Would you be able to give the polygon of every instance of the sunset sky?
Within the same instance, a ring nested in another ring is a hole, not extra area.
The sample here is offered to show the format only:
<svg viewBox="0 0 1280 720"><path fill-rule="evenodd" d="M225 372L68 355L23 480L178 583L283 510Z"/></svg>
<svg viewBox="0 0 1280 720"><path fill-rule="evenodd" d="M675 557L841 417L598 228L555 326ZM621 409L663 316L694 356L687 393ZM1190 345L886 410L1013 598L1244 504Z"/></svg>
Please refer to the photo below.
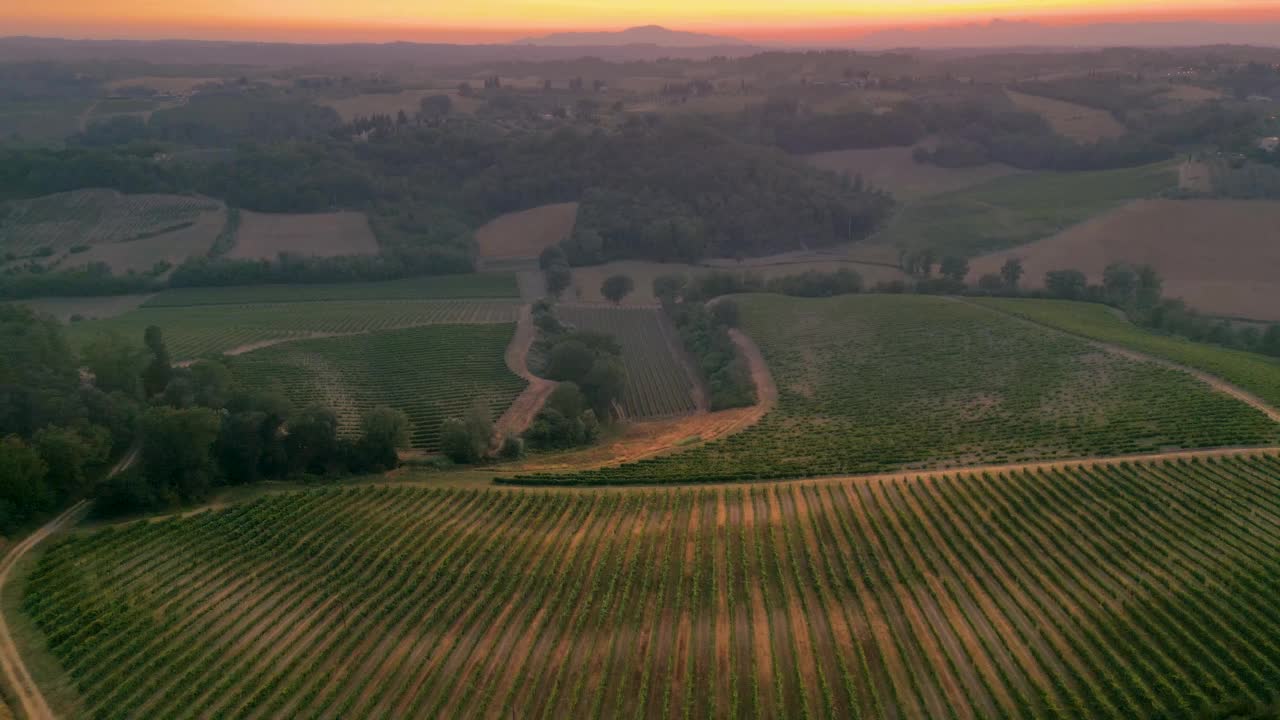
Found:
<svg viewBox="0 0 1280 720"><path fill-rule="evenodd" d="M1280 21L1280 0L358 0L53 0L0 2L0 35L22 34L73 37L169 37L303 41L387 41L500 42L530 34L559 30L612 30L640 24L660 24L678 29L723 33L754 40L856 37L858 33L889 26L919 26L1003 19L1033 19L1057 23L1195 18L1228 21Z"/></svg>

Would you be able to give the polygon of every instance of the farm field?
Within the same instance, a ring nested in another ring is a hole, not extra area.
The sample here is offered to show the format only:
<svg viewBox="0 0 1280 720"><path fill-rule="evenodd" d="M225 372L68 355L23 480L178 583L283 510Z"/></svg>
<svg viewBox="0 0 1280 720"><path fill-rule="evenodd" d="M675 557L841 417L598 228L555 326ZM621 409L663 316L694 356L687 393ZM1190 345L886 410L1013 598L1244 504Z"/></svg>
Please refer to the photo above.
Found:
<svg viewBox="0 0 1280 720"><path fill-rule="evenodd" d="M358 212L318 213L314 214L272 214L241 211L241 219L234 246L226 256L233 259L275 259L281 252L305 256L330 257L344 255L370 255L379 253L379 246L365 215Z"/></svg>
<svg viewBox="0 0 1280 720"><path fill-rule="evenodd" d="M1162 358L1217 376L1255 395L1275 407L1280 407L1280 362L1262 355L1224 348L1146 331L1117 316L1110 308L1099 304L1053 300L979 298L972 302L1016 315L1061 330Z"/></svg>
<svg viewBox="0 0 1280 720"><path fill-rule="evenodd" d="M273 495L219 510L71 535L44 552L28 581L23 606L78 689L86 717L575 717L1135 718L1153 714L1191 720L1224 701L1266 701L1280 685L1280 557L1280 458L1261 454L1228 458L742 487L590 493L453 490L406 486L368 486Z"/></svg>
<svg viewBox="0 0 1280 720"><path fill-rule="evenodd" d="M515 329L513 324L443 325L379 332L355 337L300 340L250 352L236 358L231 365L234 376L250 388L279 391L300 407L316 403L332 408L338 413L341 433L357 434L362 416L376 406L385 405L405 411L411 422L412 447L427 451L439 451L440 425L449 418L462 417L474 403L484 403L495 420L524 388L526 382L506 368L503 355Z"/></svg>
<svg viewBox="0 0 1280 720"><path fill-rule="evenodd" d="M206 255L226 224L226 214L222 211L201 213L193 225L125 242L99 243L91 245L87 251L65 256L57 267L64 269L86 266L93 263L106 263L116 273L138 272L143 273L150 271L159 263L167 263L171 269L157 275L158 280L167 278L171 271L189 258Z"/></svg>
<svg viewBox="0 0 1280 720"><path fill-rule="evenodd" d="M239 354L267 344L322 335L342 335L438 324L482 324L515 322L518 303L497 301L336 301L321 303L313 302L142 308L114 318L76 323L67 328L66 335L73 347L80 347L103 334L114 333L136 340L140 345L146 326L155 325L162 329L170 354L178 361L225 353Z"/></svg>
<svg viewBox="0 0 1280 720"><path fill-rule="evenodd" d="M1087 143L1118 137L1125 134L1126 128L1107 111L1050 98L1026 94L1008 90L1006 93L1018 109L1039 114L1047 121L1056 133L1078 142Z"/></svg>
<svg viewBox="0 0 1280 720"><path fill-rule="evenodd" d="M556 309L556 314L563 321L579 328L613 335L623 347L622 360L627 373L627 384L621 403L628 419L649 419L688 414L696 410L689 373L675 353L680 344L675 330L664 317L661 310L560 305Z"/></svg>
<svg viewBox="0 0 1280 720"><path fill-rule="evenodd" d="M1020 173L1014 167L993 163L974 168L952 169L914 161L912 147L893 147L864 150L841 150L817 153L805 156L808 162L816 167L838 173L846 173L851 177L860 176L873 186L887 190L900 200L907 201L978 185L1005 176Z"/></svg>
<svg viewBox="0 0 1280 720"><path fill-rule="evenodd" d="M1100 282L1105 268L1115 262L1152 265L1163 278L1165 296L1184 299L1191 307L1210 315L1280 322L1280 243L1276 242L1280 226L1280 202L1221 200L1149 200L1135 202L1030 245L972 261L972 278L998 270L1008 257L1022 258L1028 287L1042 287L1046 271L1078 268L1094 282Z"/></svg>
<svg viewBox="0 0 1280 720"><path fill-rule="evenodd" d="M569 237L576 221L579 203L560 203L502 215L476 230L475 239L481 258L487 260L500 260L518 258L536 258L544 249Z"/></svg>
<svg viewBox="0 0 1280 720"><path fill-rule="evenodd" d="M156 295L146 302L146 307L173 307L261 303L378 300L492 299L514 299L520 296L514 275L508 272L420 277L381 282L322 284L269 285L170 289Z"/></svg>
<svg viewBox="0 0 1280 720"><path fill-rule="evenodd" d="M980 255L1028 244L1053 235L1090 218L1112 210L1132 200L1154 197L1178 186L1177 168L1171 162L1129 169L1071 173L1035 173L1006 177L956 192L939 195L908 204L877 237L878 241L912 249L933 249L942 254Z"/></svg>
<svg viewBox="0 0 1280 720"><path fill-rule="evenodd" d="M1101 351L1087 342L978 307L937 297L870 295L813 300L753 294L739 297L743 329L760 347L779 389L778 407L751 429L687 451L580 473L526 475L512 481L535 484L681 483L844 475L894 470L999 464L1058 458L1138 454L1173 449L1265 445L1280 441L1280 426L1256 409L1212 389L1187 373Z"/></svg>
<svg viewBox="0 0 1280 720"><path fill-rule="evenodd" d="M214 228L204 247L211 244L225 216L219 203L205 198L174 195L125 195L113 190L79 190L26 200L15 200L0 204L0 255L11 253L19 257L45 255L42 264L64 256L82 264L86 253L67 255L72 248L84 245L107 254L100 258L105 261L120 260L130 255L153 257L146 267L165 257L155 254L170 244L181 245L185 243L166 238L167 243L146 243L177 231L200 226L207 233L209 226ZM137 242L146 252L134 252L128 247ZM133 268L140 262L126 263ZM102 245L114 246L110 248L97 248Z"/></svg>

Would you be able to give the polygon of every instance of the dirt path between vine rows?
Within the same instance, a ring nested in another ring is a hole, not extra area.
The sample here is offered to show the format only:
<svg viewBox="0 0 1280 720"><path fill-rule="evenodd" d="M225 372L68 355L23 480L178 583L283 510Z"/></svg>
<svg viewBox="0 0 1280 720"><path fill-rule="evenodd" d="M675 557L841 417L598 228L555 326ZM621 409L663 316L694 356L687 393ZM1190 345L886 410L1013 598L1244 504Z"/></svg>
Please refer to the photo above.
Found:
<svg viewBox="0 0 1280 720"><path fill-rule="evenodd" d="M523 305L520 310L515 333L506 351L505 361L508 368L526 381L528 385L495 423L494 434L491 444L493 449L498 449L505 438L520 435L531 423L557 385L555 382L537 376L528 369L528 356L536 336L536 330L533 324L530 305Z"/></svg>
<svg viewBox="0 0 1280 720"><path fill-rule="evenodd" d="M7 621L0 612L0 667L18 705L22 710L22 715L29 720L54 720L54 715L37 684L27 668L11 635ZM0 590L4 585L16 565L27 553L50 535L78 521L88 508L90 502L82 499L13 547L0 563Z"/></svg>

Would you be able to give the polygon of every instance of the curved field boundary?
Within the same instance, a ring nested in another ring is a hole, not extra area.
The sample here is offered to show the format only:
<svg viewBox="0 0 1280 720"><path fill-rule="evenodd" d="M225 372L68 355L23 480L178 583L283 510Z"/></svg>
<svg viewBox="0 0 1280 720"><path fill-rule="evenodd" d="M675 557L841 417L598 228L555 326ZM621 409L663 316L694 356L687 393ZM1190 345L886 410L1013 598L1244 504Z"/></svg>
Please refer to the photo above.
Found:
<svg viewBox="0 0 1280 720"><path fill-rule="evenodd" d="M0 612L0 666L23 714L29 720L51 720L55 717L40 689L27 668L11 635L7 622ZM0 563L0 590L2 590L14 568L25 555L50 535L78 521L88 509L89 501L81 500L13 547Z"/></svg>
<svg viewBox="0 0 1280 720"><path fill-rule="evenodd" d="M1274 422L1280 423L1280 410L1270 404L1258 396L1220 377L1199 369L1164 358L1148 354L1096 339L997 308L961 300L969 305L982 308L1017 320L1030 325L1050 330L1083 340L1104 351L1136 361L1151 363L1188 374L1219 392L1230 396L1260 411Z"/></svg>

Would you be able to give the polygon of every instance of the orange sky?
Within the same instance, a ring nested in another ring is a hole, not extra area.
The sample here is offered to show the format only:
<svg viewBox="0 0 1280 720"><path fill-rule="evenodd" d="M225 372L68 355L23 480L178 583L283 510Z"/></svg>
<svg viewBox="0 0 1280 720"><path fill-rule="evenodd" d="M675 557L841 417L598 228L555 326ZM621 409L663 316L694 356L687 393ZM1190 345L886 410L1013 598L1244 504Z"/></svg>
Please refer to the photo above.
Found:
<svg viewBox="0 0 1280 720"><path fill-rule="evenodd" d="M1226 21L1280 21L1280 0L357 0L25 0L0 1L0 35L24 34L73 37L173 37L302 41L386 41L499 42L531 34L557 30L618 29L632 25L656 23L676 28L730 34L750 39L835 39L886 26L947 24L1001 18L1028 18L1051 22L1081 22L1107 20L1202 18Z"/></svg>

